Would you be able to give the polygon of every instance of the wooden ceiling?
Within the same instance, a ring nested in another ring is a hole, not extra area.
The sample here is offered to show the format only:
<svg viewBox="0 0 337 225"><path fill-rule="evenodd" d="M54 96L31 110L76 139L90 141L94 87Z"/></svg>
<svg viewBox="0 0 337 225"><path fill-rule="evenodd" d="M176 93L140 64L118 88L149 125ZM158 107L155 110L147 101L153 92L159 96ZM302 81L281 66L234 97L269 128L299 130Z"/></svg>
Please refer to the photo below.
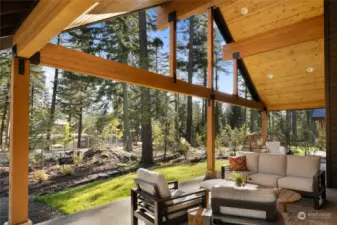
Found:
<svg viewBox="0 0 337 225"><path fill-rule="evenodd" d="M275 48L275 43L272 50L252 54L243 58L246 66L254 84L262 100L270 110L313 108L320 108L325 106L324 89L324 40L323 42L324 31L322 26L321 35L317 35L310 40L303 38L303 42L288 40L290 44L286 46L281 44L282 48ZM221 11L236 44L237 43L244 43L262 34L267 37L272 34L276 37L275 32L279 29L311 19L315 17L318 18L323 15L323 0L244 0L233 0L227 2L220 6ZM286 33L279 36L275 42L282 42L282 40L287 38ZM248 12L245 16L240 12L243 8L247 8ZM309 67L313 68L313 72L306 72ZM273 74L273 79L267 78L268 74ZM295 32L301 32L301 29Z"/></svg>

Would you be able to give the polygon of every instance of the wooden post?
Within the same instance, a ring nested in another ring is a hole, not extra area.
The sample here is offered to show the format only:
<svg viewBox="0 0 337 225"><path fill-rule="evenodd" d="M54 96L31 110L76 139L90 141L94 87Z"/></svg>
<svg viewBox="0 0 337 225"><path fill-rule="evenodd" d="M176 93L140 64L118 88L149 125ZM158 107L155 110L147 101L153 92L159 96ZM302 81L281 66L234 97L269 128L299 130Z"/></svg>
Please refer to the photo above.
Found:
<svg viewBox="0 0 337 225"><path fill-rule="evenodd" d="M207 109L207 175L210 177L214 177L216 176L215 165L215 107L215 103L214 99L209 99L209 101ZM208 71L207 86L213 90L213 63L214 59L213 48L213 13L212 8L208 8L208 38L207 36L208 43Z"/></svg>
<svg viewBox="0 0 337 225"><path fill-rule="evenodd" d="M30 64L29 60L14 58L12 61L11 88L11 99L10 104L11 108L10 129L10 155L9 192L9 225L17 225L21 224L28 225L32 224L28 218L28 178L29 156L29 94L30 68Z"/></svg>
<svg viewBox="0 0 337 225"><path fill-rule="evenodd" d="M233 95L238 96L238 69L237 58L234 58L233 61Z"/></svg>
<svg viewBox="0 0 337 225"><path fill-rule="evenodd" d="M170 38L169 55L169 75L174 78L176 75L176 35L176 16L175 12L174 12L170 14L170 20L171 20L169 24L170 34Z"/></svg>
<svg viewBox="0 0 337 225"><path fill-rule="evenodd" d="M267 111L262 111L262 130L261 134L262 138L262 145L265 146L267 138L267 128L268 124Z"/></svg>

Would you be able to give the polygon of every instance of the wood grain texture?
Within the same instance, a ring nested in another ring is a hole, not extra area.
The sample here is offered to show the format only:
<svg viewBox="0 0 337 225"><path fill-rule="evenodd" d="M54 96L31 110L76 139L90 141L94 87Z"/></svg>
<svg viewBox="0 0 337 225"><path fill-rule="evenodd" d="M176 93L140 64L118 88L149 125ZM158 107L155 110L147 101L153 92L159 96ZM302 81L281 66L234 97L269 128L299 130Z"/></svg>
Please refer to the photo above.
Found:
<svg viewBox="0 0 337 225"><path fill-rule="evenodd" d="M324 57L323 53L324 46L323 39L311 41L262 53L245 58L245 63L250 74L253 82L263 102L267 105L268 109L273 108L272 110L281 109L280 106L289 106L293 107L297 105L298 109L303 109L304 106L311 106L308 108L323 107L325 102L324 85ZM307 72L307 67L311 67L315 70L312 72ZM266 75L272 74L274 78L270 79Z"/></svg>
<svg viewBox="0 0 337 225"><path fill-rule="evenodd" d="M215 168L215 100L209 99L207 110L207 165L208 175L211 176L214 174ZM213 91L213 75L214 53L213 51L214 47L214 42L213 37L214 39L213 18L213 12L210 7L207 12L208 17L207 32L207 54L208 58L207 65L208 63L207 78L207 87Z"/></svg>
<svg viewBox="0 0 337 225"><path fill-rule="evenodd" d="M10 161L9 184L10 187L9 192L9 221L13 224L23 224L28 222L28 184L29 150L29 98L30 90L29 92L30 72L30 64L28 60L24 60L24 74L19 74L19 58L14 58L12 62L11 87L11 98L10 105L11 109L10 126Z"/></svg>
<svg viewBox="0 0 337 225"><path fill-rule="evenodd" d="M89 75L105 79L114 80L161 90L208 99L211 93L211 89L203 86L191 84L181 80L177 80L177 83L173 83L171 77L158 74L145 70L129 66L82 52L51 44L48 44L40 50L41 56L40 65L45 66L52 67L87 75ZM264 105L261 103L241 98L231 95L219 92L215 92L215 97L217 101L222 102L245 106L249 108L263 109Z"/></svg>
<svg viewBox="0 0 337 225"><path fill-rule="evenodd" d="M81 15L96 4L96 0L55 0L51 1L47 0L41 0L36 6L17 31L14 35L13 39L13 43L17 45L17 55L21 57L29 58L47 44L50 39L54 37Z"/></svg>
<svg viewBox="0 0 337 225"><path fill-rule="evenodd" d="M181 20L191 16L195 14L198 14L206 12L208 8L215 6L218 6L222 4L228 0L173 0L158 7L157 8L157 29L162 29L166 28L169 24L167 19L170 12L176 11L178 20Z"/></svg>
<svg viewBox="0 0 337 225"><path fill-rule="evenodd" d="M108 19L117 16L153 7L157 6L170 1L171 0L117 0L111 1L99 1L99 4L91 10L84 14L79 17L70 24L66 29L66 30L81 26L87 25Z"/></svg>
<svg viewBox="0 0 337 225"><path fill-rule="evenodd" d="M304 20L318 16L323 14L323 0L295 0L297 1L289 0L276 1L266 0L228 0L220 8L224 17L233 36L235 41L240 41L259 34L300 22ZM243 7L248 8L248 14L244 15L240 12Z"/></svg>
<svg viewBox="0 0 337 225"><path fill-rule="evenodd" d="M298 23L290 25L253 36L241 41L233 43L228 44L223 46L223 57L224 61L231 60L234 52L239 52L241 57L245 57L272 50L313 40L323 38L324 34L324 20L322 15L316 17L308 19Z"/></svg>

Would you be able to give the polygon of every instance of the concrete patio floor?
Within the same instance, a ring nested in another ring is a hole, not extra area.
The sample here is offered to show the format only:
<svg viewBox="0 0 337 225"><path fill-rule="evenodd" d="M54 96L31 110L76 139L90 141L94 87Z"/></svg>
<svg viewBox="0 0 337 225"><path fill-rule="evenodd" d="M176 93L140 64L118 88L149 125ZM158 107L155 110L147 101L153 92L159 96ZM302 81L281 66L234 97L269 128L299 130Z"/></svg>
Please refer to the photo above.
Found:
<svg viewBox="0 0 337 225"><path fill-rule="evenodd" d="M130 198L126 198L101 206L97 207L70 215L61 217L48 221L37 224L40 225L105 225L109 224L114 225L131 225L131 213ZM337 224L337 190L333 189L327 189L327 197L328 201L323 208L323 212L329 212L332 214L332 218L329 222L329 224ZM180 183L180 189L189 192L194 191L199 189L200 182L203 180L203 176L195 179L188 181ZM269 222L261 220L249 220L249 225L283 225L284 223L280 214L276 222ZM305 198L295 205L291 205L289 206L297 208L297 205L304 206L312 210L311 206L312 204L311 199ZM140 220L139 225L145 225Z"/></svg>

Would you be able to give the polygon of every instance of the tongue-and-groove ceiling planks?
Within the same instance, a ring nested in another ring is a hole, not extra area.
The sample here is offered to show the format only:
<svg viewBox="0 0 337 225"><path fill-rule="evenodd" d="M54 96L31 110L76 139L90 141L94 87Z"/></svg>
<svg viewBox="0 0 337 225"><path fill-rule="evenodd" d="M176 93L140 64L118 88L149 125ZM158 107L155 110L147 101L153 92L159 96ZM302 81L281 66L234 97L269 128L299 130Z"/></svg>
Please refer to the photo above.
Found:
<svg viewBox="0 0 337 225"><path fill-rule="evenodd" d="M320 108L325 106L324 93L324 49L323 34L324 30L322 28L322 35L314 40L307 40L304 42L248 56L243 58L254 84L262 100L270 110L313 108ZM282 0L278 1L270 0L233 0L227 2L220 6L221 11L235 42L239 43L260 34L264 34L268 35L269 32L319 16L323 15L323 0ZM242 8L248 8L248 13L244 15L242 12ZM273 79L267 78L267 74L273 74ZM313 68L312 72L307 71L308 68Z"/></svg>

